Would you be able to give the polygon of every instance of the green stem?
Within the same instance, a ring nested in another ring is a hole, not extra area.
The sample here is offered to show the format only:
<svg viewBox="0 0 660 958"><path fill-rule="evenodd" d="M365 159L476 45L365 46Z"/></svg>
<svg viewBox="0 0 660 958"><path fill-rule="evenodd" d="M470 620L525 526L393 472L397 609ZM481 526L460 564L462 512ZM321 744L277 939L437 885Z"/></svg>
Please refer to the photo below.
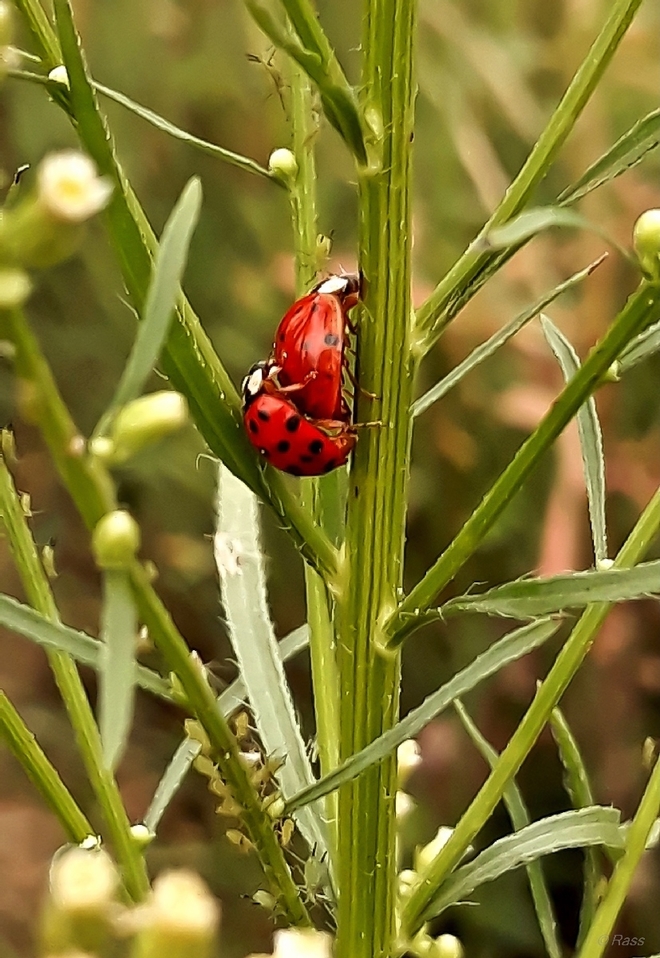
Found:
<svg viewBox="0 0 660 958"><path fill-rule="evenodd" d="M309 289L315 279L318 224L316 201L315 141L318 129L314 106L314 95L308 76L292 62L290 72L291 94L290 103L294 154L298 165L298 171L290 190L291 208L295 250L296 294L300 296ZM339 695L330 598L323 579L307 564L305 571L308 626L310 630L310 652L316 724L316 736L321 774L325 774L338 763L339 728L338 717ZM336 526L342 523L336 514L339 510L339 490L336 478L341 473L322 479L301 480L301 498L321 528L328 532L327 519L334 517ZM336 795L329 795L326 800L326 817L332 828L336 828Z"/></svg>
<svg viewBox="0 0 660 958"><path fill-rule="evenodd" d="M234 765L240 786L236 791L236 799L249 805L245 820L248 829L257 828L250 836L256 847L267 875L279 884L273 886L273 893L282 898L282 904L294 924L307 924L308 920L269 819L261 806L260 800L238 759L236 742L219 713L214 719L210 714L209 702L216 702L203 675L195 668L189 650L139 564L135 563L131 570L131 582L141 614L156 645L163 650L171 669L176 672L187 693L193 687L194 693L189 696L191 708L216 747L225 749L230 772ZM108 475L98 463L79 449L80 437L60 396L50 370L22 313L16 310L12 315L13 340L17 350L16 360L18 372L27 379L27 392L31 398L31 411L37 419L63 480L91 531L104 514L114 508L114 492ZM102 764L100 739L94 722L94 755L98 752L98 761ZM105 778L100 783L105 785L114 780L102 769ZM202 714L196 713L195 704L203 704ZM232 786L233 778L228 773L227 778ZM180 666L186 675L177 672Z"/></svg>
<svg viewBox="0 0 660 958"><path fill-rule="evenodd" d="M398 607L384 627L389 645L396 646L425 619L423 614L435 597L452 579L477 549L487 533L539 460L601 381L603 376L624 347L637 333L660 316L660 288L643 283L631 297L601 342L594 347L578 372L567 385L536 429L520 448L514 458L485 496L450 545Z"/></svg>
<svg viewBox="0 0 660 958"><path fill-rule="evenodd" d="M485 783L460 820L448 842L427 869L420 875L405 904L402 916L402 930L406 938L413 936L423 923L425 913L445 878L454 868L486 822L500 800L509 783L518 772L556 706L585 657L613 604L609 603L594 603L585 610L548 674L539 687L532 703ZM658 490L645 510L616 558L614 565L618 568L630 568L642 559L660 528L660 490Z"/></svg>
<svg viewBox="0 0 660 958"><path fill-rule="evenodd" d="M414 366L411 352L410 247L411 243L410 186L414 96L413 59L416 0L367 0L363 39L362 106L374 136L369 150L375 164L360 176L360 263L365 277L366 295L361 313L357 368L361 387L378 397L377 401L357 392L357 421L381 420L382 425L360 432L349 478L347 534L343 554L342 589L337 596L338 648L341 700L340 761L345 760L397 723L399 703L400 661L397 654L382 654L382 624L395 608L401 585L411 429L410 413ZM339 907L337 953L340 958L379 958L392 953L394 929L396 759L393 755L339 791Z"/></svg>
<svg viewBox="0 0 660 958"><path fill-rule="evenodd" d="M600 958L609 944L609 937L614 927L618 915L626 899L638 865L646 849L647 842L655 825L660 805L660 757L656 763L635 816L630 826L623 857L618 861L605 893L576 958Z"/></svg>
<svg viewBox="0 0 660 958"><path fill-rule="evenodd" d="M242 822L259 856L272 893L289 922L298 926L310 926L310 920L286 861L283 849L262 801L251 782L248 771L240 759L240 748L223 715L217 706L216 697L208 683L204 669L192 653L176 628L169 614L148 584L147 574L137 560L130 571L141 616L159 650L182 685L192 711L208 736L218 767L234 798L242 807Z"/></svg>
<svg viewBox="0 0 660 958"><path fill-rule="evenodd" d="M86 838L94 833L92 827L37 742L33 733L29 730L4 692L0 691L0 735L20 764L64 829L70 841L80 844Z"/></svg>
<svg viewBox="0 0 660 958"><path fill-rule="evenodd" d="M616 0L611 6L607 20L526 161L500 203L477 237L445 276L418 311L416 326L418 341L417 347L421 355L428 351L465 302L467 289L475 291L479 286L479 276L497 259L506 257L506 253L489 250L484 240L492 229L506 222L521 210L546 174L600 80L643 0Z"/></svg>
<svg viewBox="0 0 660 958"><path fill-rule="evenodd" d="M131 825L126 813L117 784L112 774L104 765L100 737L91 707L74 661L65 652L47 652L49 662L73 727L78 747L93 790L101 808L129 896L135 901L143 900L150 888L143 856L131 833ZM53 622L59 622L59 616L51 589L29 529L10 475L2 459L0 461L0 508L10 547L29 602L38 611Z"/></svg>

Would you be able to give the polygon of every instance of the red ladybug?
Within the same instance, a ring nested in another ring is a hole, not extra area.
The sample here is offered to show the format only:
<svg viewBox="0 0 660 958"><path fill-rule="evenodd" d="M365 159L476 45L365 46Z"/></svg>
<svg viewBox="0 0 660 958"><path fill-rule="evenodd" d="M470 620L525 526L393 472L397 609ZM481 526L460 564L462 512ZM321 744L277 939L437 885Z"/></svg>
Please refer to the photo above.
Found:
<svg viewBox="0 0 660 958"><path fill-rule="evenodd" d="M358 301L360 293L360 277L354 274L332 275L293 304L281 321L276 332L272 360L278 368L278 381L302 413L314 419L350 420L350 412L342 394L342 374L345 364L345 348L347 313Z"/></svg>
<svg viewBox="0 0 660 958"><path fill-rule="evenodd" d="M250 441L273 466L292 475L303 476L319 476L346 463L356 441L356 435L345 422L331 419L312 420L300 412L296 405L282 392L272 377L273 367L271 363L259 363L251 369L243 384L244 406L244 420Z"/></svg>

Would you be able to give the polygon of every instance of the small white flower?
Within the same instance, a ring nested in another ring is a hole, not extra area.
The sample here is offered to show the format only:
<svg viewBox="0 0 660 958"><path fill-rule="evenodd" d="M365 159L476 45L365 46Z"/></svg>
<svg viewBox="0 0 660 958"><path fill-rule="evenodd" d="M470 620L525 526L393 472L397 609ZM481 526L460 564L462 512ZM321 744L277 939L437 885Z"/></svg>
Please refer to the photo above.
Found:
<svg viewBox="0 0 660 958"><path fill-rule="evenodd" d="M404 788L413 770L420 765L422 761L421 752L418 743L413 739L408 739L401 744L397 750L398 774L398 783L400 788Z"/></svg>
<svg viewBox="0 0 660 958"><path fill-rule="evenodd" d="M107 205L113 188L112 184L106 177L99 177L95 165L91 159L77 151L63 151L48 156L42 161L38 169L38 194L40 202L55 219L72 223L79 223L89 218Z"/></svg>
<svg viewBox="0 0 660 958"><path fill-rule="evenodd" d="M275 945L272 958L331 958L332 952L332 937L329 933L308 929L283 929L275 932L274 937Z"/></svg>
<svg viewBox="0 0 660 958"><path fill-rule="evenodd" d="M153 923L183 933L203 935L215 934L219 919L219 908L203 881L195 873L182 869L163 873L154 881L152 901L147 907L151 909Z"/></svg>
<svg viewBox="0 0 660 958"><path fill-rule="evenodd" d="M94 911L105 908L113 899L119 880L116 868L107 853L100 849L91 850L79 847L69 849L55 858L51 866L50 881L52 898L56 905L66 911Z"/></svg>
<svg viewBox="0 0 660 958"><path fill-rule="evenodd" d="M69 82L68 73L64 65L58 65L51 70L48 74L48 79L61 85L69 89Z"/></svg>

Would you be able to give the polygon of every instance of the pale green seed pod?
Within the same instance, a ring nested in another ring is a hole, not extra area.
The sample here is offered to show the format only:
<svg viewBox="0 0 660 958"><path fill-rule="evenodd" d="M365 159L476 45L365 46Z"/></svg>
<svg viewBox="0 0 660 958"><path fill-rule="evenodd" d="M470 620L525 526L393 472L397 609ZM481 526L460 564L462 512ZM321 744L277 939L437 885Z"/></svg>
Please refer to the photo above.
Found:
<svg viewBox="0 0 660 958"><path fill-rule="evenodd" d="M633 231L633 245L641 267L648 279L656 283L660 283L660 209L652 209L643 212L636 222Z"/></svg>
<svg viewBox="0 0 660 958"><path fill-rule="evenodd" d="M135 940L131 954L132 958L210 958L214 951L219 919L219 906L199 876L187 870L165 872L155 880L151 898L141 909L141 927Z"/></svg>
<svg viewBox="0 0 660 958"><path fill-rule="evenodd" d="M284 148L278 148L271 153L269 160L269 171L286 183L289 184L295 180L298 172L298 164L295 156L291 150Z"/></svg>
<svg viewBox="0 0 660 958"><path fill-rule="evenodd" d="M112 184L107 178L99 176L92 160L77 151L64 151L46 156L38 166L36 189L14 207L0 212L0 264L39 268L51 266L69 257L78 247L82 238L82 224L106 206L112 191Z"/></svg>
<svg viewBox="0 0 660 958"><path fill-rule="evenodd" d="M134 559L140 547L141 539L139 526L130 514L125 510L116 510L107 514L97 523L92 536L92 545L95 558L99 568L106 570L119 570L127 568Z"/></svg>
<svg viewBox="0 0 660 958"><path fill-rule="evenodd" d="M118 411L111 428L107 450L94 444L93 452L112 464L121 464L149 445L153 444L184 426L188 421L188 406L185 397L179 393L171 391L158 391L139 398L129 403Z"/></svg>
<svg viewBox="0 0 660 958"><path fill-rule="evenodd" d="M79 949L92 952L103 949L111 934L111 923L119 882L119 876L116 867L107 853L98 848L91 850L78 847L67 849L54 858L50 871L49 896L43 917L42 936L44 951L58 954Z"/></svg>

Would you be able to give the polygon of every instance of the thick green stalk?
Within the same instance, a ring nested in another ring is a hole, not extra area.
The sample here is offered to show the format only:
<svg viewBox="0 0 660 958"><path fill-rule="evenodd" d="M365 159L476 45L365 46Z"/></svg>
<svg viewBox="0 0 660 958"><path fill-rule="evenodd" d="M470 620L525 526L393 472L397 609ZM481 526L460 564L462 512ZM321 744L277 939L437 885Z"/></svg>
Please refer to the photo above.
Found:
<svg viewBox="0 0 660 958"><path fill-rule="evenodd" d="M519 449L514 458L485 496L450 545L401 603L384 628L389 644L396 646L424 620L418 615L429 607L436 596L452 579L477 549L487 533L539 460L601 381L603 376L628 342L645 327L657 320L660 314L660 288L643 282L627 303L601 342L595 346L577 373L567 385L536 429Z"/></svg>
<svg viewBox="0 0 660 958"><path fill-rule="evenodd" d="M38 744L33 733L27 728L20 716L4 692L0 691L0 736L22 767L62 826L70 842L81 843L94 832L92 827L64 784L59 775Z"/></svg>
<svg viewBox="0 0 660 958"><path fill-rule="evenodd" d="M426 911L447 875L454 869L471 843L489 818L508 785L522 765L567 687L583 661L606 617L612 607L612 603L594 603L585 610L547 676L539 687L532 703L485 783L460 820L448 842L426 870L420 875L405 904L402 916L402 932L406 937L413 936L423 923ZM615 568L630 568L642 559L660 529L660 490L658 490L643 513L615 560Z"/></svg>
<svg viewBox="0 0 660 958"><path fill-rule="evenodd" d="M427 352L469 297L465 291L479 288L481 274L498 259L506 259L508 254L489 250L485 239L490 231L510 219L523 209L536 187L546 175L553 161L599 82L643 0L615 0L610 8L607 20L523 166L498 206L477 237L441 281L417 313L416 335L419 354Z"/></svg>
<svg viewBox="0 0 660 958"><path fill-rule="evenodd" d="M365 278L365 302L361 310L357 368L361 386L379 398L357 393L357 421L380 421L380 425L360 431L349 479L347 530L337 603L338 647L341 699L340 761L350 757L398 721L400 666L398 655L383 653L382 624L395 608L401 587L411 426L410 410L414 366L411 354L410 243L410 181L414 99L413 58L416 0L366 0L363 41L362 108L372 133L369 168L360 170L360 262ZM394 930L396 760L392 756L339 791L339 912L338 958L377 958L391 954Z"/></svg>
<svg viewBox="0 0 660 958"><path fill-rule="evenodd" d="M93 713L75 663L65 652L47 652L49 662L73 727L77 745L93 790L101 808L128 893L133 900L138 901L144 898L150 888L141 850L131 835L130 825L114 775L104 765L100 736ZM0 459L0 509L10 548L29 602L38 611L52 621L59 622L59 615L51 589L4 460Z"/></svg>

